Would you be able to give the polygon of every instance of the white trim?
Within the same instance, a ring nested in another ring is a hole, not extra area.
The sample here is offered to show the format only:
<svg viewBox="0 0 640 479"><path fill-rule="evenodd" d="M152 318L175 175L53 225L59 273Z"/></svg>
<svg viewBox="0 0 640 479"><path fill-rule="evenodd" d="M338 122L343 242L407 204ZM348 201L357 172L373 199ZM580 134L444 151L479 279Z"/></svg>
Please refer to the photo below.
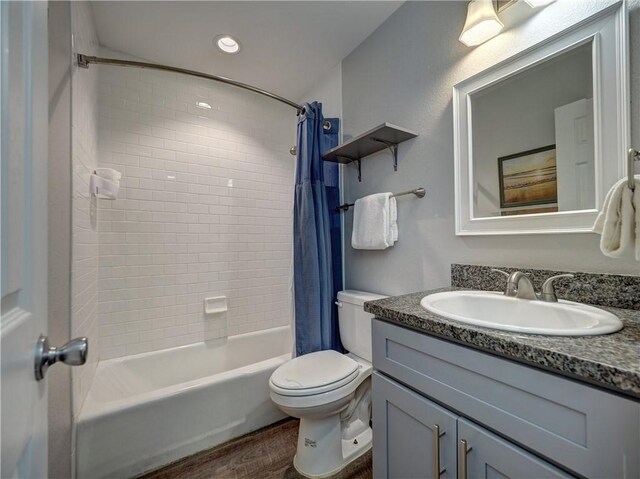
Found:
<svg viewBox="0 0 640 479"><path fill-rule="evenodd" d="M547 60L586 43L592 43L593 65L594 131L596 202L598 208L602 204L607 190L620 178L625 175L625 153L630 143L629 83L628 78L628 39L626 2L621 0L610 7L514 56L455 85L453 89L455 180L455 228L457 236L476 235L501 235L567 233L586 233L593 232L592 226L599 209L502 217L473 218L473 214L472 121L471 95L507 78L531 68ZM462 183L463 178L467 178L467 184ZM613 165L617 158L617 168Z"/></svg>

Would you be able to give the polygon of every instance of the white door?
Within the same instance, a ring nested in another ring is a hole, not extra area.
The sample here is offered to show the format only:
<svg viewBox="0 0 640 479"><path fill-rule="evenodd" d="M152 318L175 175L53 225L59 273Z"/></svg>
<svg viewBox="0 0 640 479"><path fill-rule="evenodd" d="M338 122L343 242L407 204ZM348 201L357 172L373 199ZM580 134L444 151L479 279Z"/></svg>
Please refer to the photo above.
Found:
<svg viewBox="0 0 640 479"><path fill-rule="evenodd" d="M558 206L559 211L568 211L590 209L595 208L595 177L594 144L593 99L583 99L555 109L555 123Z"/></svg>
<svg viewBox="0 0 640 479"><path fill-rule="evenodd" d="M48 117L47 54L47 2L15 2L1 1L0 6L0 80L1 102L0 132L1 178L1 308L0 331L1 363L1 446L0 477L5 478L20 478L39 479L47 477L47 395L46 381L36 381L34 373L34 353L39 334L46 334L47 276L47 139Z"/></svg>

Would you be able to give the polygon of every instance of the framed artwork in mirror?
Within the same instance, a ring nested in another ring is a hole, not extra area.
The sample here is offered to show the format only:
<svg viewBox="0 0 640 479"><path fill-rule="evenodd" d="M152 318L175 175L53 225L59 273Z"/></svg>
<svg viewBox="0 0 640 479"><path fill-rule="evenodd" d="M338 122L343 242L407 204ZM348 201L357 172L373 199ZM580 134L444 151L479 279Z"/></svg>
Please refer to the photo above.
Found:
<svg viewBox="0 0 640 479"><path fill-rule="evenodd" d="M556 145L551 145L498 158L499 183L500 191L500 208L506 208L557 203L557 180L556 157Z"/></svg>

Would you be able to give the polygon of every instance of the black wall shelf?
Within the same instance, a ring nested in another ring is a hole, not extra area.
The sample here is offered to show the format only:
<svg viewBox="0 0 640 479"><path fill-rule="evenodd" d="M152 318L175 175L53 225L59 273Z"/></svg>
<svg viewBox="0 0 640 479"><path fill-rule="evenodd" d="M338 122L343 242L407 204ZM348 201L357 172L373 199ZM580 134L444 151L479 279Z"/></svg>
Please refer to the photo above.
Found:
<svg viewBox="0 0 640 479"><path fill-rule="evenodd" d="M387 123L384 123L330 150L323 154L323 160L345 164L356 162L358 169L358 180L361 181L361 159L372 154L383 150L386 148L390 150L393 156L394 171L397 171L397 158L398 144L407 140L417 137L418 135L410 130Z"/></svg>

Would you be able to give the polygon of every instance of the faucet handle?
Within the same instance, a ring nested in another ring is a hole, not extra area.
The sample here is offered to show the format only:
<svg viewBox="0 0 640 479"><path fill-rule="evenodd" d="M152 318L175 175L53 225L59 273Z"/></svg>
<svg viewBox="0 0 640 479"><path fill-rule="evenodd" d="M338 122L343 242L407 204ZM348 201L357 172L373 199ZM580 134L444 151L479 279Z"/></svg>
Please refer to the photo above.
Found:
<svg viewBox="0 0 640 479"><path fill-rule="evenodd" d="M553 276L545 280L542 286L541 299L544 301L553 302L557 302L557 298L554 285L554 281L561 278L574 278L574 274L562 274Z"/></svg>

